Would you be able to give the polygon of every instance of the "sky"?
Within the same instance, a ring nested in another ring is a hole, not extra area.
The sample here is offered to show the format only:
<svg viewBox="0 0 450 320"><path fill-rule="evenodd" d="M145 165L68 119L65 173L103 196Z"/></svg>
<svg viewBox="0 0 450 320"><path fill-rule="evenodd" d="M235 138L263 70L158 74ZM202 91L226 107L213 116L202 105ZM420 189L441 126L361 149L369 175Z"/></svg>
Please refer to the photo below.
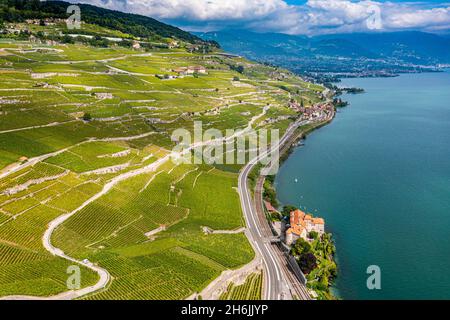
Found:
<svg viewBox="0 0 450 320"><path fill-rule="evenodd" d="M80 2L93 4L101 7L145 15L180 27L189 31L216 31L226 29L235 28L261 32L272 32L309 35L356 32L383 32L413 30L417 30L429 32L447 32L450 28L450 2L435 0L411 0L407 1L361 0L79 0L71 2Z"/></svg>

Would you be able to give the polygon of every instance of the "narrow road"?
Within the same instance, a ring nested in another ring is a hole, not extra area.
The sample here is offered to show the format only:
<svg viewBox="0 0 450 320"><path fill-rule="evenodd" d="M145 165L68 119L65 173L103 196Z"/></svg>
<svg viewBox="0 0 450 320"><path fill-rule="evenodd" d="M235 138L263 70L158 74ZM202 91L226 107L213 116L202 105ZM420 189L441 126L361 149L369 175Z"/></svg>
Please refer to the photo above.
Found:
<svg viewBox="0 0 450 320"><path fill-rule="evenodd" d="M79 121L80 120L71 120L67 121L59 122L48 123L50 124L38 125L34 126L26 127L11 129L0 131L0 134L11 133L21 131L30 130L34 129L45 128L63 125Z"/></svg>
<svg viewBox="0 0 450 320"><path fill-rule="evenodd" d="M309 300L310 296L306 287L296 276L289 266L289 265L284 247L279 244L272 244L272 249L276 256L277 263L281 266L285 279L287 279L288 284L292 298L304 300ZM255 199L256 213L258 217L262 227L262 232L265 237L269 238L273 238L273 233L271 228L267 220L264 209L263 196L263 187L265 179L265 176L260 176L257 182L254 195ZM288 144L286 144L286 149L288 149Z"/></svg>
<svg viewBox="0 0 450 320"><path fill-rule="evenodd" d="M54 231L62 224L78 212L110 191L120 182L144 173L154 172L162 165L168 161L181 158L196 148L230 141L252 129L252 126L258 119L266 114L270 106L266 106L259 115L252 117L245 128L236 132L232 135L228 137L220 137L212 140L195 142L190 145L181 151L173 151L147 166L128 172L118 175L105 184L102 190L86 201L80 206L71 212L60 216L50 222L46 231L42 239L44 248L53 255L57 256L80 265L82 265L94 271L99 275L100 279L95 285L78 290L73 290L49 297L21 296L17 295L1 297L0 300L34 300L38 299L47 300L68 300L84 296L105 288L111 280L111 277L107 270L90 263L85 263L67 255L60 249L51 245L51 237ZM49 156L61 153L63 149L54 153L41 156L34 159L33 164L48 158ZM5 177L20 168L16 168L4 174ZM22 168L26 166L18 166Z"/></svg>
<svg viewBox="0 0 450 320"><path fill-rule="evenodd" d="M271 244L271 240L272 236L263 210L258 210L252 197L251 191L248 187L248 175L257 164L275 150L279 149L279 155L283 154L284 150L289 147L289 144L297 128L315 122L319 123L331 121L334 116L334 112L330 115L325 117L323 116L314 120L298 120L288 128L278 144L271 146L270 149L251 160L240 172L238 187L241 201L242 208L248 229L247 235L258 256L263 259L265 275L264 299L269 300L292 299L294 293L297 299L307 300L311 299L305 285L298 280L288 267L286 258L280 248ZM262 190L256 190L255 196L262 197ZM262 201L259 201L259 205L262 206Z"/></svg>
<svg viewBox="0 0 450 320"><path fill-rule="evenodd" d="M251 191L248 186L248 175L257 164L275 150L287 143L298 127L309 123L309 121L297 121L289 127L284 135L280 140L278 144L274 145L270 149L254 158L240 171L238 187L241 201L242 208L249 232L249 239L257 254L263 259L265 274L265 279L264 298L267 300L280 300L292 298L290 293L288 281L285 276L282 268L283 262L280 262L279 256L274 250L270 241L262 232L263 228L259 219L256 213L257 211L252 196Z"/></svg>

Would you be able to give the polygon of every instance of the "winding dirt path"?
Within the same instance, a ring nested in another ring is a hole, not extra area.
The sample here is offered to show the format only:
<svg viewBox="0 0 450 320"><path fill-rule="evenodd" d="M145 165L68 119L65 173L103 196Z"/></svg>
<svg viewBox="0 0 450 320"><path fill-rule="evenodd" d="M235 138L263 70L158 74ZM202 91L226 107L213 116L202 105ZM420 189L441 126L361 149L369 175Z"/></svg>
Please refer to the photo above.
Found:
<svg viewBox="0 0 450 320"><path fill-rule="evenodd" d="M105 288L111 280L111 276L107 270L95 265L91 263L85 263L67 255L60 249L52 245L51 240L51 236L56 229L75 214L110 191L117 184L132 177L145 173L154 172L162 165L171 159L183 156L195 148L230 141L252 129L254 122L266 114L271 106L266 106L260 114L253 117L245 128L235 132L232 136L214 139L206 142L202 141L194 143L180 152L172 152L149 165L120 175L114 178L105 185L101 191L86 201L79 207L71 212L58 217L50 223L42 239L45 249L54 255L88 268L94 271L99 275L100 279L95 285L78 290L65 292L49 297L41 297L21 295L13 295L0 298L0 300L68 300L84 296ZM34 158L33 162L36 163L53 155L64 152L63 149L52 154L44 155L40 157ZM5 174L8 176L11 172Z"/></svg>

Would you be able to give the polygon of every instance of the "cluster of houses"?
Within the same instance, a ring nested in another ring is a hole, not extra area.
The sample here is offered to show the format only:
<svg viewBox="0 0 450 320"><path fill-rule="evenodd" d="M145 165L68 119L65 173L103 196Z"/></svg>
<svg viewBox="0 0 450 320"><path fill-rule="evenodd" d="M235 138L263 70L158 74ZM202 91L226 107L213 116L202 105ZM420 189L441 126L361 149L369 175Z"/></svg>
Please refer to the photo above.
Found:
<svg viewBox="0 0 450 320"><path fill-rule="evenodd" d="M207 73L207 69L205 67L201 66L190 66L188 67L181 67L173 69L170 71L177 73L177 75L169 74L156 74L155 76L160 79L165 80L171 80L179 78L182 78L189 75L200 74L205 74Z"/></svg>
<svg viewBox="0 0 450 320"><path fill-rule="evenodd" d="M207 72L206 68L202 66L190 66L186 67L181 67L171 70L181 76L192 75L197 73L200 74L206 74Z"/></svg>
<svg viewBox="0 0 450 320"><path fill-rule="evenodd" d="M54 18L56 19L28 19L24 22L28 25L52 26L60 23L64 23L67 21L63 19L58 19ZM28 32L29 28L28 27L15 24L9 24L5 26L5 30L4 31L9 34L18 34L22 32Z"/></svg>
<svg viewBox="0 0 450 320"><path fill-rule="evenodd" d="M311 231L317 232L318 236L322 236L325 232L325 223L323 218L314 217L310 214L308 214L298 209L290 212L289 220L280 222L274 223L274 227L277 232L281 235L281 239L289 246L296 242L300 238L301 238L307 241L311 241L310 236ZM266 209L270 213L279 213L277 209L272 206L268 201L264 201Z"/></svg>
<svg viewBox="0 0 450 320"><path fill-rule="evenodd" d="M273 80L279 81L283 81L289 76L285 73L277 70L276 71L272 71L269 75L269 77Z"/></svg>
<svg viewBox="0 0 450 320"><path fill-rule="evenodd" d="M291 117L288 115L285 116L271 117L264 120L260 122L258 126L264 126L276 123L287 120Z"/></svg>
<svg viewBox="0 0 450 320"><path fill-rule="evenodd" d="M25 20L26 23L30 25L37 25L50 26L55 25L61 23L66 23L66 20L62 19L54 18L47 18L45 19L29 19Z"/></svg>
<svg viewBox="0 0 450 320"><path fill-rule="evenodd" d="M305 120L313 120L321 117L322 116L328 117L332 115L334 111L334 107L332 103L320 104L320 103L310 107L305 107L301 105L294 101L289 102L289 107L302 115Z"/></svg>

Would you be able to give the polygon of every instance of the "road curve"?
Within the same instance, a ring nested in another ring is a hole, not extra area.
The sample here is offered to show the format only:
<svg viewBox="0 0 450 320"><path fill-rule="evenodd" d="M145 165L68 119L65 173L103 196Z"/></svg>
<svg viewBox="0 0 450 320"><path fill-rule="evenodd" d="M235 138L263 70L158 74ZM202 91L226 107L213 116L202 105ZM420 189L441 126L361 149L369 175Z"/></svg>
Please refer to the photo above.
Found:
<svg viewBox="0 0 450 320"><path fill-rule="evenodd" d="M298 127L309 123L309 121L295 121L286 131L284 135L277 144L273 146L268 150L259 155L250 161L240 172L238 187L242 208L249 232L247 233L250 241L257 254L262 258L264 265L266 279L265 282L264 299L269 300L281 300L289 297L289 287L287 281L284 276L281 266L277 262L277 256L268 240L261 234L259 224L256 217L256 211L253 199L252 200L251 192L248 187L248 175L257 164L275 150L279 148L289 141L292 135Z"/></svg>
<svg viewBox="0 0 450 320"><path fill-rule="evenodd" d="M101 191L86 201L79 207L71 212L60 216L50 222L46 231L42 239L44 248L53 255L67 260L91 269L99 275L100 279L95 285L83 288L79 290L72 290L48 297L41 297L22 295L15 295L0 297L0 300L69 300L77 298L93 293L106 287L110 281L111 277L107 270L93 264L89 262L85 263L67 255L60 249L55 247L51 244L51 237L56 228L62 224L75 214L110 191L114 186L120 182L143 173L153 172L163 164L172 159L173 160L189 153L197 147L226 142L231 140L251 129L254 122L261 117L265 115L270 106L266 106L260 114L253 117L245 128L228 137L223 137L207 141L195 142L181 151L173 151L147 166L120 175L115 177L105 185ZM54 153L35 158L32 163L36 163L53 155L63 152L63 149ZM18 170L26 166L20 166L4 173L4 177Z"/></svg>

